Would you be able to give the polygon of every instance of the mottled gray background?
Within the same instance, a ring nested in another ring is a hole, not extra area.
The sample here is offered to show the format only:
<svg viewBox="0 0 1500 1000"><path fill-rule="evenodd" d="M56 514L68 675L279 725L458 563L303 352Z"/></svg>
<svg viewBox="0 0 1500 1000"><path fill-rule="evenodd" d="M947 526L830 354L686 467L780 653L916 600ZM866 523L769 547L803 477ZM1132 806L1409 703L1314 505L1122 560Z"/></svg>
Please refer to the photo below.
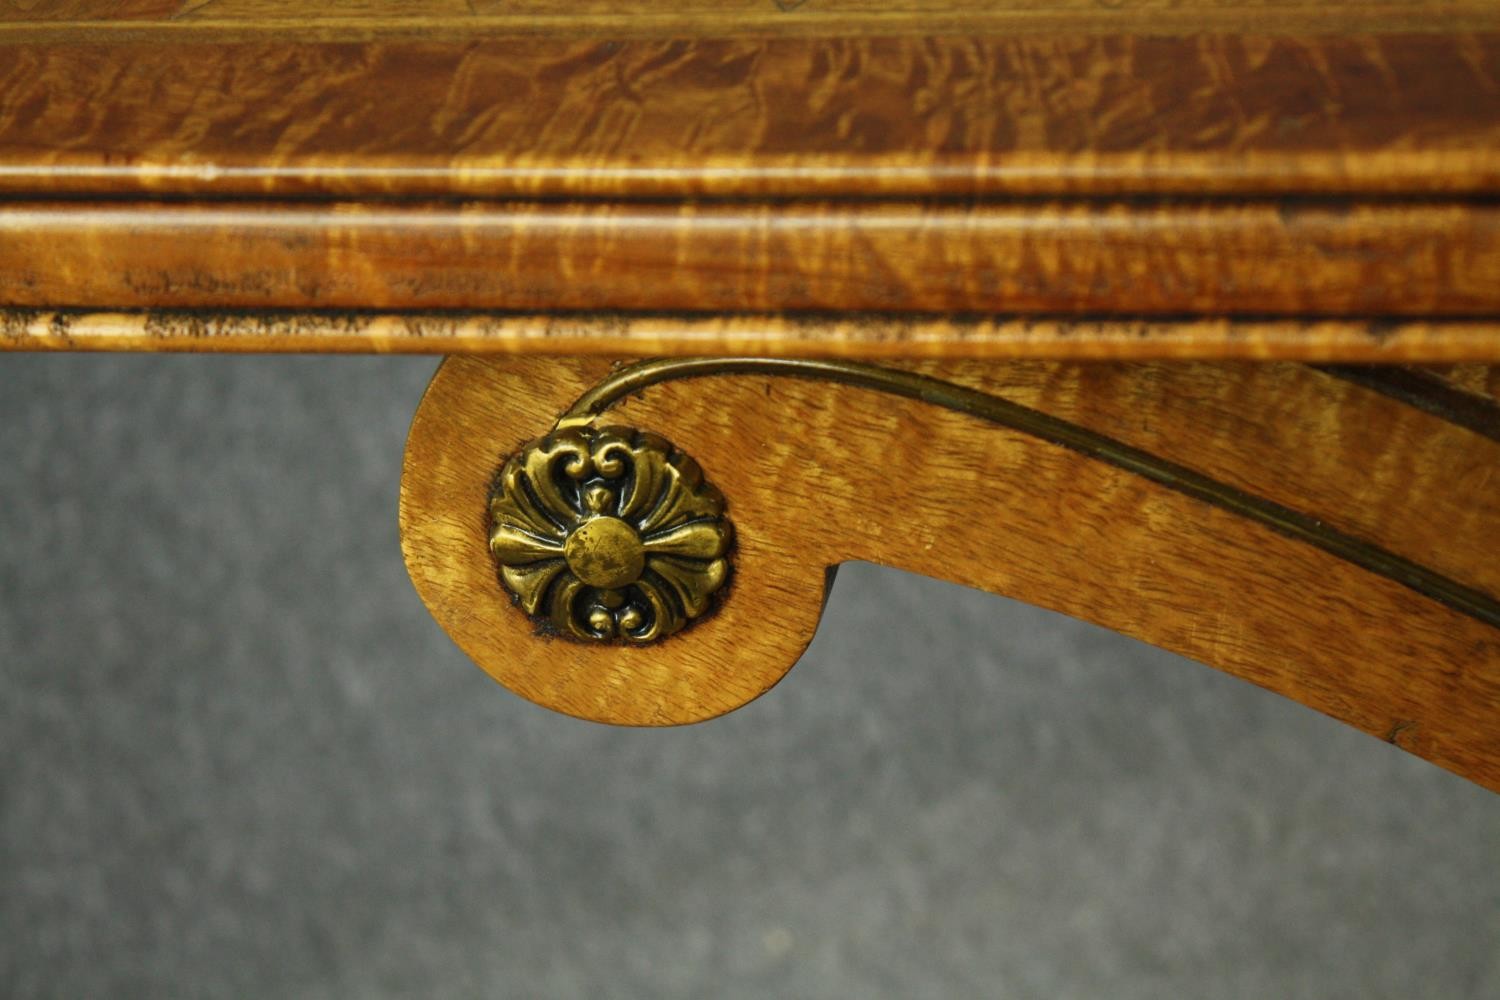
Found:
<svg viewBox="0 0 1500 1000"><path fill-rule="evenodd" d="M420 607L399 559L395 511L403 433L434 363L425 359L0 357L0 986L8 997L1112 997L1500 997L1500 797L1242 682L1074 621L940 583L865 566L845 567L814 647L785 683L751 707L719 721L676 731L626 731L567 719L519 701L468 664Z"/></svg>

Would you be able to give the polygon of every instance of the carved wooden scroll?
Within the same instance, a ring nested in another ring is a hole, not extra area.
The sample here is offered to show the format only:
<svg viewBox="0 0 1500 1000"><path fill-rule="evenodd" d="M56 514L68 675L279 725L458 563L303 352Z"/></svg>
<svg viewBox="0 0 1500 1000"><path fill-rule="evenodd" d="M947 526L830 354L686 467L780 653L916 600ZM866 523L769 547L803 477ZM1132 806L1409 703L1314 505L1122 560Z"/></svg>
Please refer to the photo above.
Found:
<svg viewBox="0 0 1500 1000"><path fill-rule="evenodd" d="M607 722L652 725L692 722L732 710L771 688L797 659L815 631L833 566L852 559L897 566L1046 606L1195 658L1302 702L1490 787L1500 789L1500 454L1493 401L1471 393L1464 423L1365 381L1300 365L1084 365L942 361L896 369L822 362L678 361L620 369L596 360L450 358L439 370L411 430L402 491L402 540L414 583L441 624L486 671L523 696L566 713ZM712 505L663 527L639 527L662 460L641 442L663 442L667 455L690 456L721 494L734 530L707 527L723 513ZM573 467L534 463L559 498L531 526L493 507L538 437L571 454ZM657 606L630 587L662 575L645 569L652 536L668 560L723 564L709 593L654 583ZM612 541L629 565L605 572L572 533L605 517L635 525ZM535 566L550 567L545 585L525 578Z"/></svg>

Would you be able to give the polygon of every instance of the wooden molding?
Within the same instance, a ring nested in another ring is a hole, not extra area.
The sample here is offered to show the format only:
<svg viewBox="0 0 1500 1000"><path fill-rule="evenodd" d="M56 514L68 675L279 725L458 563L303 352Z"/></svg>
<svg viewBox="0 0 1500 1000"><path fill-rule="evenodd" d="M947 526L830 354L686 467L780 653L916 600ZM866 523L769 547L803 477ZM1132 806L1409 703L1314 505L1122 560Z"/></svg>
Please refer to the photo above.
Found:
<svg viewBox="0 0 1500 1000"><path fill-rule="evenodd" d="M805 311L1171 315L1199 314L1444 317L1500 315L1500 204L1485 202L1303 203L1172 201L1033 203L836 202L611 204L538 202L452 205L166 203L149 207L109 203L0 203L0 306L92 308L590 310L718 312Z"/></svg>
<svg viewBox="0 0 1500 1000"><path fill-rule="evenodd" d="M536 354L690 356L709 354L751 354L772 357L1056 359L1060 360L1275 360L1441 364L1425 376L1454 382L1457 392L1496 396L1500 368L1487 363L1500 356L1500 324L1494 321L1189 319L1006 318L893 315L744 315L693 316L664 314L370 313L174 311L112 312L0 309L0 351L92 351L246 353Z"/></svg>
<svg viewBox="0 0 1500 1000"><path fill-rule="evenodd" d="M1500 191L1500 9L1492 3L1423 6L1417 34L1370 34L1340 21L1397 9L1374 4L1237 5L1256 25L1216 34L1151 35L1152 28L1237 8L1234 4L1132 5L1129 14L1102 12L1116 30L1095 35L1055 23L1050 32L1020 35L965 8L948 35L919 15L850 8L842 20L852 35L733 37L738 18L699 16L662 39L590 35L588 17L512 18L540 36L509 36L484 23L462 40L432 38L433 21L412 20L420 39L355 43L359 25L332 19L321 34L304 3L296 6L297 23L272 21L255 41L227 42L203 35L197 16L230 11L235 0L216 0L181 20L93 25L0 24L0 193L9 197L256 198L917 198L1493 195ZM818 24L818 2L785 16L764 0L771 21ZM1297 10L1329 22L1334 34L1296 34ZM652 19L642 14L613 20L623 31ZM897 32L890 37L857 37L860 25ZM1073 18L1101 11L1091 2L1073 4Z"/></svg>
<svg viewBox="0 0 1500 1000"><path fill-rule="evenodd" d="M839 34L860 37L938 33L1118 32L1126 29L1151 35L1274 30L1319 33L1455 31L1500 25L1495 8L1481 0L1278 0L1203 0L1165 5L1159 0L909 0L896 4L859 0L695 0L664 6L647 0L600 3L574 0L363 0L311 7L296 0L0 0L0 34L30 39L53 38L69 31L114 38L247 39L295 35L323 40L415 37L459 39L500 35L566 35L572 37L684 38L705 34L759 37Z"/></svg>

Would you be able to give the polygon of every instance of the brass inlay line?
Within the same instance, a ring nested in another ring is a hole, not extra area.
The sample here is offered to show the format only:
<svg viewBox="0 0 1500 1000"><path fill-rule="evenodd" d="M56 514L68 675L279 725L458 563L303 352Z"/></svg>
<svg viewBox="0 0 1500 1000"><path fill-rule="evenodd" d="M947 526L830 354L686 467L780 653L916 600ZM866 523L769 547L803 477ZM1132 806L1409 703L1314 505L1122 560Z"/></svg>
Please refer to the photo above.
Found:
<svg viewBox="0 0 1500 1000"><path fill-rule="evenodd" d="M1365 365L1315 365L1316 369L1324 373L1380 393L1388 397L1500 443L1500 404L1451 385L1436 375L1401 367Z"/></svg>
<svg viewBox="0 0 1500 1000"><path fill-rule="evenodd" d="M755 374L829 381L890 393L962 413L1027 434L1110 464L1182 494L1263 525L1287 537L1310 544L1341 559L1396 582L1486 624L1500 628L1500 601L1378 546L1343 533L1306 514L1226 484L1145 451L1030 408L990 394L920 374L856 362L748 357L654 359L622 367L585 393L558 420L558 429L586 424L632 393L666 381L720 375Z"/></svg>

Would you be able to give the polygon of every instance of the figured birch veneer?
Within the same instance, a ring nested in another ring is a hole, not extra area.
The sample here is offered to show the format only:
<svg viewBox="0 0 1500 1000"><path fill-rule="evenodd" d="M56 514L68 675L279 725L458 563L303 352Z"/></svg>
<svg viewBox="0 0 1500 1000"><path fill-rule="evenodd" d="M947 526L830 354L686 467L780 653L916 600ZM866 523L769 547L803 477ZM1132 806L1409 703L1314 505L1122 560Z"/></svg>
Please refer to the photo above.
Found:
<svg viewBox="0 0 1500 1000"><path fill-rule="evenodd" d="M1085 3L914 3L896 10L860 3L690 5L662 18L648 6L480 5L473 17L450 5L379 1L340 12L402 30L376 41L350 40L346 20L326 14L295 34L282 21L302 7L278 2L9 2L0 44L0 307L797 311L1002 313L1481 316L1500 314L1500 9L1488 4L1194 4L1165 10L1135 2L1107 12ZM1013 34L998 25L1041 16L1048 30ZM1224 29L1231 14L1255 30Z"/></svg>
<svg viewBox="0 0 1500 1000"><path fill-rule="evenodd" d="M1497 321L1231 319L1007 318L862 314L776 315L414 313L346 313L183 311L116 312L0 310L0 349L64 351L412 353L417 354L563 354L679 356L741 354L788 357L898 358L1203 359L1390 362L1470 362L1443 367L1444 375L1483 395L1499 370L1482 363L1496 356Z"/></svg>
<svg viewBox="0 0 1500 1000"><path fill-rule="evenodd" d="M108 33L41 43L0 24L0 191L19 194L206 195L546 197L829 197L1296 194L1481 194L1500 188L1497 114L1500 8L1487 5L1488 31L1351 35L1286 35L1279 8L1264 8L1256 32L1156 36L1139 32L1159 15L1117 20L1114 33L938 34L914 19L893 37L738 37L734 18L708 20L687 38L580 38L568 25L545 37L496 37L480 26L460 40L351 42L268 29L256 42L178 35L182 21L160 26L146 41L117 41Z"/></svg>
<svg viewBox="0 0 1500 1000"><path fill-rule="evenodd" d="M135 207L64 202L0 207L0 270L11 278L3 298L13 306L584 310L588 311L992 313L1180 315L1186 313L1330 316L1483 316L1500 314L1500 205L1433 202L1328 206L1240 203L805 203L661 204L488 203L459 206L168 204L144 215Z"/></svg>

